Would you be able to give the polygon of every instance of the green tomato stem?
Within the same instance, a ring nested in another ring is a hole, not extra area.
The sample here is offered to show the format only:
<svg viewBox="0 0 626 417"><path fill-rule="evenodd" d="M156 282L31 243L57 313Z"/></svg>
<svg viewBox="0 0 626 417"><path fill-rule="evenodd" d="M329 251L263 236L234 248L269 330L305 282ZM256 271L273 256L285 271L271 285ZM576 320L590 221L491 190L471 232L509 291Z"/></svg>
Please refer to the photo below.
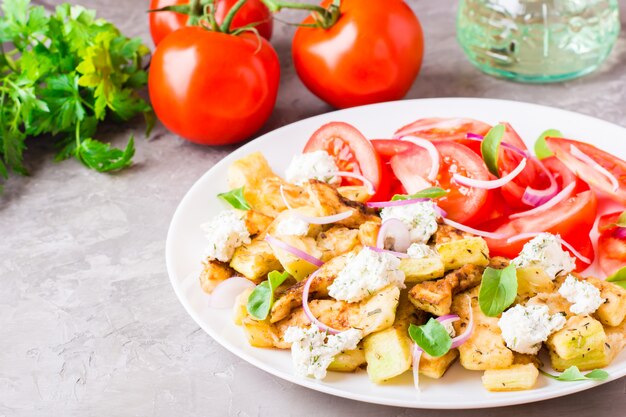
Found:
<svg viewBox="0 0 626 417"><path fill-rule="evenodd" d="M223 33L230 33L230 28L235 15L248 0L238 0L230 9L227 14L220 28Z"/></svg>
<svg viewBox="0 0 626 417"><path fill-rule="evenodd" d="M189 5L189 15L187 25L194 26L198 24L199 18L202 14L203 7L200 0L190 0Z"/></svg>

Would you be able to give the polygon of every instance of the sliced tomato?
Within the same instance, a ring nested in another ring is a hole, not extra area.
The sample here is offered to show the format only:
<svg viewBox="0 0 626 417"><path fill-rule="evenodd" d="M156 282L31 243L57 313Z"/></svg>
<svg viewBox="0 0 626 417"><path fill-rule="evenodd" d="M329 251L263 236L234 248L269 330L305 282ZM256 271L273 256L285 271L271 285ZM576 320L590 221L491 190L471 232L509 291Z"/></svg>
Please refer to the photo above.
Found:
<svg viewBox="0 0 626 417"><path fill-rule="evenodd" d="M572 245L578 250L587 252L585 255L593 259L593 250L590 251L589 233L595 221L597 209L597 201L594 193L590 191L585 191L559 203L550 210L532 215L494 224L490 230L497 233L501 233L508 237L512 237L523 233L538 232L547 232L555 234L560 234L563 239ZM492 255L505 256L511 258L516 257L522 249L523 245L530 239L507 244L506 239L486 239Z"/></svg>
<svg viewBox="0 0 626 417"><path fill-rule="evenodd" d="M619 230L616 224L622 212L608 214L600 217L597 230L601 233L598 242L598 251L600 268L608 276L612 275L618 270L626 266L626 240L623 230Z"/></svg>
<svg viewBox="0 0 626 417"><path fill-rule="evenodd" d="M573 191L576 194L589 189L589 186L579 178L559 160L556 157L552 156L541 160L544 165L554 176L560 189L564 188L572 182L576 182L577 184Z"/></svg>
<svg viewBox="0 0 626 417"><path fill-rule="evenodd" d="M351 172L362 175L370 181L376 190L380 189L382 169L380 159L372 144L354 127L344 122L332 122L321 127L314 133L304 147L304 152L310 152L318 150L324 150L334 157L340 170ZM342 178L342 185L361 185L360 180L349 178ZM371 198L377 201L378 195Z"/></svg>
<svg viewBox="0 0 626 417"><path fill-rule="evenodd" d="M406 151L417 148L413 143L405 141L390 139L373 139L371 142L379 156L381 161L382 169L380 192L377 192L376 201L388 201L396 194L404 194L407 192L395 175L390 165L390 161L393 156Z"/></svg>
<svg viewBox="0 0 626 417"><path fill-rule="evenodd" d="M386 161L390 160L393 156L407 151L414 150L418 148L414 143L407 141L403 140L391 139L372 139L371 142L379 156L380 156L381 160Z"/></svg>
<svg viewBox="0 0 626 417"><path fill-rule="evenodd" d="M466 187L456 184L451 181L453 173L458 173L467 177L482 180L489 180L489 173L481 158L464 145L451 141L438 141L434 143L440 155L440 167L436 185L449 191L448 195L438 200L438 204L447 212L450 219L465 224L477 224L487 217L482 211L487 201L488 194L486 190ZM427 151L419 147L415 148L392 157L390 162L394 173L408 193L413 193L433 185L426 180L431 164L431 160Z"/></svg>
<svg viewBox="0 0 626 417"><path fill-rule="evenodd" d="M434 141L443 140L465 140L468 133L472 133L483 136L493 127L481 121L467 118L423 118L409 124L397 130L394 136L399 137L409 135L414 135L426 139Z"/></svg>
<svg viewBox="0 0 626 417"><path fill-rule="evenodd" d="M550 137L545 139L548 146L558 159L562 162L580 178L590 185L593 189L602 193L621 203L626 205L626 161L599 149L592 145L578 141L560 138L554 138ZM572 154L572 146L574 146L594 161L612 174L618 180L618 189L614 191L614 186L606 175L596 169L589 163L581 160Z"/></svg>

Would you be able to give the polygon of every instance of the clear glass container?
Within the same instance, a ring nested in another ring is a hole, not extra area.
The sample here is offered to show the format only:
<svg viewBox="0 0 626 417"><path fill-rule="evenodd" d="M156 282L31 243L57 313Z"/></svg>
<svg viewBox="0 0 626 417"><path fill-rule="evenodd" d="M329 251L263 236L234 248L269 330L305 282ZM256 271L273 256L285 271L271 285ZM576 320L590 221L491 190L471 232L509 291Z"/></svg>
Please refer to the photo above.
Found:
<svg viewBox="0 0 626 417"><path fill-rule="evenodd" d="M473 64L486 73L519 81L536 83L562 81L587 74L599 67L609 54L618 36L620 27L618 0L460 0L457 21L457 37L468 58Z"/></svg>

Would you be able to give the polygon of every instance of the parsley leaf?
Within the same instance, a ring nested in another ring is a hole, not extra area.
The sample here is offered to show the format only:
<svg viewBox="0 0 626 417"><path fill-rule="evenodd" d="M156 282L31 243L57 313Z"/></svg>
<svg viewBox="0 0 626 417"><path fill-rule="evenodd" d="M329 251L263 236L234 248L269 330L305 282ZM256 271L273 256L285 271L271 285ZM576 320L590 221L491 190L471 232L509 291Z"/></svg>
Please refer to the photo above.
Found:
<svg viewBox="0 0 626 417"><path fill-rule="evenodd" d="M431 187L420 191L414 194L408 195L397 194L392 197L391 201L404 200L415 199L428 198L433 199L442 197L447 195L448 193L447 191L441 188L437 187Z"/></svg>
<svg viewBox="0 0 626 417"><path fill-rule="evenodd" d="M577 366L571 366L559 375L553 375L542 370L539 371L546 376L556 380L565 382L582 381L588 380L599 381L605 381L609 376L608 372L604 370L600 369L596 369L584 374L579 370Z"/></svg>
<svg viewBox="0 0 626 417"><path fill-rule="evenodd" d="M245 198L244 193L244 187L234 189L228 192L218 194L218 197L230 204L233 208L241 210L250 210L251 206L250 205Z"/></svg>
<svg viewBox="0 0 626 417"><path fill-rule="evenodd" d="M248 299L246 307L249 314L258 320L265 320L269 313L274 302L274 291L289 277L289 273L285 272L281 273L277 271L273 271L268 274L268 280L263 282L255 287Z"/></svg>
<svg viewBox="0 0 626 417"><path fill-rule="evenodd" d="M490 172L498 177L499 177L498 164L498 151L506 129L503 124L498 124L489 130L489 131L485 136L481 144L481 153L486 164Z"/></svg>
<svg viewBox="0 0 626 417"><path fill-rule="evenodd" d="M540 159L544 159L550 156L554 155L552 151L549 148L546 142L546 137L563 137L562 133L558 130L554 129L550 129L543 132L536 141L534 148L536 156Z"/></svg>
<svg viewBox="0 0 626 417"><path fill-rule="evenodd" d="M615 283L615 284L620 286L625 289L626 289L626 266L624 267L623 267L617 271L612 275L606 279L606 281Z"/></svg>
<svg viewBox="0 0 626 417"><path fill-rule="evenodd" d="M452 344L452 339L444 326L436 320L431 318L423 326L417 326L412 323L409 327L409 335L413 341L427 353L434 358L445 355L449 351Z"/></svg>
<svg viewBox="0 0 626 417"><path fill-rule="evenodd" d="M514 302L517 295L517 289L518 285L515 266L511 264L505 268L500 270L487 267L483 274L478 299L481 310L484 314L490 317L496 317Z"/></svg>

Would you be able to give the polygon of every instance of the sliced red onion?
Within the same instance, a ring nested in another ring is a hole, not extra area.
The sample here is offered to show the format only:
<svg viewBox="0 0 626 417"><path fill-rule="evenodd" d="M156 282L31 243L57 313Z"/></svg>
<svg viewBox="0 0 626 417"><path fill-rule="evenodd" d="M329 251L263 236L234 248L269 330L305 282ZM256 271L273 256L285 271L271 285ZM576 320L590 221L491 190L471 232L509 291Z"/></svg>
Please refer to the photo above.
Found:
<svg viewBox="0 0 626 417"><path fill-rule="evenodd" d="M385 242L387 237L390 237L394 239L393 248L399 252L406 252L411 243L409 230L406 224L400 220L395 218L391 218L384 221L382 224L377 237L377 241L376 245L378 248L385 249Z"/></svg>
<svg viewBox="0 0 626 417"><path fill-rule="evenodd" d="M288 252L295 256L304 260L320 268L324 264L321 260L305 252L274 237L268 234L265 239L270 245L275 246Z"/></svg>
<svg viewBox="0 0 626 417"><path fill-rule="evenodd" d="M475 235L492 239L497 240L501 239L506 238L506 235L502 233L489 232L473 228L453 221L444 217L443 222L448 225L465 232L474 234Z"/></svg>
<svg viewBox="0 0 626 417"><path fill-rule="evenodd" d="M375 252L380 253L388 253L399 258L409 258L408 254L394 251L388 250L382 248L369 246L365 246L369 249Z"/></svg>
<svg viewBox="0 0 626 417"><path fill-rule="evenodd" d="M573 246L566 241L561 238L560 236L556 235L557 240L564 246L576 257L585 263L590 264L591 260L578 252ZM522 233L516 236L511 237L507 239L507 243L511 243L516 242L522 240L531 239L539 235L544 232L530 232L526 233Z"/></svg>
<svg viewBox="0 0 626 417"><path fill-rule="evenodd" d="M450 314L442 316L436 318L436 320L440 322L441 323L458 321L461 318L457 315L453 314Z"/></svg>
<svg viewBox="0 0 626 417"><path fill-rule="evenodd" d="M469 139L476 139L481 141L484 140L484 136L477 134L469 132L466 134L466 138Z"/></svg>
<svg viewBox="0 0 626 417"><path fill-rule="evenodd" d="M283 184L281 184L279 190L280 188L280 194L284 204L289 210L293 210L293 208L289 203L284 193L284 188Z"/></svg>
<svg viewBox="0 0 626 417"><path fill-rule="evenodd" d="M616 192L620 187L618 179L610 172L574 145L572 144L570 147L570 151L573 156L582 161L588 163L591 167L605 176L611 183L613 187L613 192Z"/></svg>
<svg viewBox="0 0 626 417"><path fill-rule="evenodd" d="M423 351L416 343L413 343L412 350L412 370L414 382L415 389L420 392L419 381L419 366L421 358Z"/></svg>
<svg viewBox="0 0 626 417"><path fill-rule="evenodd" d="M310 224L323 225L334 223L345 219L351 216L355 211L349 210L344 212L333 215L317 217L313 216L307 216L297 211L293 211L292 215Z"/></svg>
<svg viewBox="0 0 626 417"><path fill-rule="evenodd" d="M247 289L254 288L255 284L251 281L242 277L232 277L223 281L216 286L210 295L209 302L209 307L219 309L224 309L231 308L234 304L237 297Z"/></svg>
<svg viewBox="0 0 626 417"><path fill-rule="evenodd" d="M439 215L439 216L443 218L447 217L447 212L441 208L439 206L435 205L435 210Z"/></svg>
<svg viewBox="0 0 626 417"><path fill-rule="evenodd" d="M410 135L408 136L403 136L400 140L405 140L410 142L426 150L431 158L431 167L427 179L432 182L436 181L440 166L440 156L438 151L431 141L415 136Z"/></svg>
<svg viewBox="0 0 626 417"><path fill-rule="evenodd" d="M543 212L553 207L570 196L572 192L576 186L575 182L571 183L560 192L554 196L554 197L543 204L533 209L518 213L513 214L508 217L513 219L532 215Z"/></svg>
<svg viewBox="0 0 626 417"><path fill-rule="evenodd" d="M520 162L518 166L508 174L496 180L479 180L466 177L459 174L455 173L452 178L456 183L470 187L489 190L502 187L513 180L515 178L522 172L526 165L528 159L524 158Z"/></svg>
<svg viewBox="0 0 626 417"><path fill-rule="evenodd" d="M379 202L370 202L366 203L367 207L374 208L380 208L400 206L408 205L420 202L428 201L431 199L425 198L416 198L418 199L397 200L393 201Z"/></svg>
<svg viewBox="0 0 626 417"><path fill-rule="evenodd" d="M332 172L328 173L328 176L332 176L345 177L353 178L359 180L368 188L368 193L373 196L376 192L375 188L372 182L368 179L362 175L351 172L343 171Z"/></svg>
<svg viewBox="0 0 626 417"><path fill-rule="evenodd" d="M317 319L312 312L309 307L309 303L308 301L311 283L317 274L319 270L318 270L310 274L305 283L303 289L302 298L302 302L303 310L308 319L321 330L333 335L337 334L342 332L326 325Z"/></svg>
<svg viewBox="0 0 626 417"><path fill-rule="evenodd" d="M626 240L626 228L624 227L617 227L614 232L613 235L615 238Z"/></svg>
<svg viewBox="0 0 626 417"><path fill-rule="evenodd" d="M512 151L521 156L525 158L530 158L533 156L527 151L525 151L515 146L505 142L501 142L500 145L505 148ZM481 136L476 134L470 133L466 133L466 139L478 142L482 142L485 138Z"/></svg>
<svg viewBox="0 0 626 417"><path fill-rule="evenodd" d="M530 187L527 187L522 198L522 202L531 206L536 207L544 204L555 196L558 192L558 185L554 176L539 159L532 157L533 160L537 166L539 166L543 173L548 177L550 184L546 189L541 190Z"/></svg>
<svg viewBox="0 0 626 417"><path fill-rule="evenodd" d="M457 348L466 342L471 336L473 332L474 328L473 310L471 300L471 299L468 295L469 311L469 319L468 324L464 332L458 336L454 337L452 341L451 349Z"/></svg>

